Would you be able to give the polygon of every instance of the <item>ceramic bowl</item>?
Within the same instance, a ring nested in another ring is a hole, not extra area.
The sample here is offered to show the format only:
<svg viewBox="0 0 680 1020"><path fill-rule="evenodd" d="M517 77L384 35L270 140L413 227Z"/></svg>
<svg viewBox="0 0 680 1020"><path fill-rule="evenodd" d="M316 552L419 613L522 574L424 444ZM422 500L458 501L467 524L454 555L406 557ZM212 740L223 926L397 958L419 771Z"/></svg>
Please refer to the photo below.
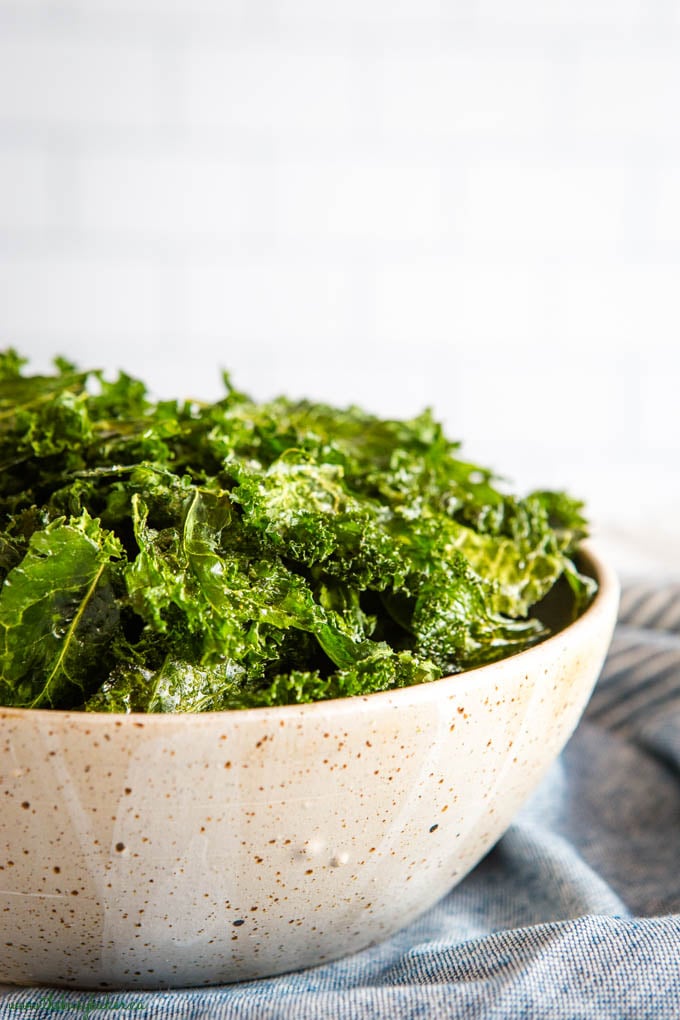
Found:
<svg viewBox="0 0 680 1020"><path fill-rule="evenodd" d="M373 695L306 705L190 715L117 715L0 708L0 945L0 981L92 988L189 986L253 978L330 961L381 940L419 915L462 879L499 837L572 733L601 667L614 627L618 593L614 574L592 549L584 563L600 584L596 598L581 618L536 647L497 663L427 684Z"/></svg>

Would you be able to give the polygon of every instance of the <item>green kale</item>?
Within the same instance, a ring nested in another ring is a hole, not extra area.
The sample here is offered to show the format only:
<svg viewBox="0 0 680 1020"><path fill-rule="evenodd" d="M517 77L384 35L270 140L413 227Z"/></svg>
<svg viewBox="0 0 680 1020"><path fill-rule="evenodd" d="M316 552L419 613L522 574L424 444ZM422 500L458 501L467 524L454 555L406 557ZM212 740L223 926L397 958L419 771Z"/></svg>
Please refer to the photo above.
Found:
<svg viewBox="0 0 680 1020"><path fill-rule="evenodd" d="M215 403L151 400L143 383L123 373L112 381L57 358L54 375L25 375L25 360L11 349L0 356L0 704L113 712L191 712L284 704L359 695L425 682L508 656L544 638L550 632L543 607L560 587L570 592L574 614L582 611L594 593L594 583L578 571L574 557L587 528L580 504L563 493L535 492L522 499L506 493L491 471L464 461L429 411L409 421L382 420L355 407L344 409L282 398L261 405L235 389L225 375L226 397Z"/></svg>
<svg viewBox="0 0 680 1020"><path fill-rule="evenodd" d="M85 696L89 680L100 670L100 656L104 654L118 627L119 612L109 578L110 564L123 553L120 544L113 534L103 532L99 524L84 511L80 519L57 519L31 537L25 557L6 575L0 598L0 698L4 704L38 707Z"/></svg>

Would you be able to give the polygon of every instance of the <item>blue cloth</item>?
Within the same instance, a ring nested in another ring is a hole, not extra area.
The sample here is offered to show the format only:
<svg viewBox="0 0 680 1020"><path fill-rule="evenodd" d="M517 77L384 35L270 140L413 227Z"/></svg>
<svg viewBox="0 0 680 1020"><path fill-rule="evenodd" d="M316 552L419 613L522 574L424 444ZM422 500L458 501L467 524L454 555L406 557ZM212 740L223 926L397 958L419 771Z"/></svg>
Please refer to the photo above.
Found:
<svg viewBox="0 0 680 1020"><path fill-rule="evenodd" d="M384 943L339 962L285 976L207 990L91 993L25 989L6 990L0 999L1 1018L96 1017L105 1020L137 1018L215 1018L363 1020L369 1018L465 1018L543 1020L680 1018L680 586L636 585L624 591L620 622L608 661L583 722L551 773L498 845L461 885L419 920Z"/></svg>

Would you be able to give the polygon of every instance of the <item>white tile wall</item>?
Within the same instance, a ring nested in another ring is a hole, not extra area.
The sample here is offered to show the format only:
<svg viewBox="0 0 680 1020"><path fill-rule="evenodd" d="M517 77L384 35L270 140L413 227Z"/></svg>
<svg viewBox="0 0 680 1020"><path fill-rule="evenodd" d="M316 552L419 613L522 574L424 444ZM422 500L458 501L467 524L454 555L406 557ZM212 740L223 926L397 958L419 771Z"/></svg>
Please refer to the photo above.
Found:
<svg viewBox="0 0 680 1020"><path fill-rule="evenodd" d="M38 354L43 364L58 349L68 355L76 349L81 358L103 364L127 363L140 344L145 345L158 331L158 313L162 290L159 280L159 269L152 260L130 251L123 258L101 248L75 253L69 247L48 248L45 252L19 250L9 253L3 252L0 262L0 306L2 310L3 334L26 354Z"/></svg>
<svg viewBox="0 0 680 1020"><path fill-rule="evenodd" d="M468 449L525 484L568 485L584 496L621 566L655 563L680 572L680 116L680 0L396 0L342 0L0 0L0 344L15 344L43 368L53 353L146 375L158 392L217 396L220 367L231 368L237 383L263 397L281 391L367 405L382 413L411 414L430 403Z"/></svg>
<svg viewBox="0 0 680 1020"><path fill-rule="evenodd" d="M14 231L25 236L42 230L53 222L50 194L50 177L51 167L49 154L43 145L17 146L0 143L0 230Z"/></svg>
<svg viewBox="0 0 680 1020"><path fill-rule="evenodd" d="M462 236L467 249L482 255L492 249L511 263L517 256L532 260L540 253L544 257L577 259L587 252L588 257L614 258L624 242L625 223L626 171L622 166L574 165L561 160L537 165L515 157L511 159L490 155L478 161L470 170L463 216Z"/></svg>
<svg viewBox="0 0 680 1020"><path fill-rule="evenodd" d="M181 148L159 144L150 151L111 152L102 147L78 154L76 170L79 182L80 225L84 233L124 245L134 240L169 244L181 251L185 244L223 244L247 236L263 235L270 230L274 208L272 200L267 201L267 191L271 189L270 175L262 164L244 164L231 157L206 150L200 157Z"/></svg>
<svg viewBox="0 0 680 1020"><path fill-rule="evenodd" d="M160 118L161 100L157 55L150 44L139 43L135 40L78 35L71 25L52 24L48 22L43 26L27 28L6 24L0 38L0 120L7 129L82 132L83 139L87 130L106 131L126 129L153 130Z"/></svg>

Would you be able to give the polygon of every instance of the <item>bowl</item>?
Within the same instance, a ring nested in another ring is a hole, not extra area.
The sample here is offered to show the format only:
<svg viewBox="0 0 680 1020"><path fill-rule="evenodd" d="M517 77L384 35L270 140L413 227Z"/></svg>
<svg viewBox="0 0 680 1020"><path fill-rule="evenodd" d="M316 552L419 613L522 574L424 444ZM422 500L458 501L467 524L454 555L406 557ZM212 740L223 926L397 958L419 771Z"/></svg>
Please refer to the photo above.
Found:
<svg viewBox="0 0 680 1020"><path fill-rule="evenodd" d="M579 618L537 646L502 661L430 683L372 695L303 705L189 715L120 715L0 708L0 786L1 982L89 988L155 988L214 984L265 976L327 962L382 940L426 910L464 877L498 839L572 733L598 676L614 627L618 601L616 576L591 546L584 548L583 565L600 582L596 598Z"/></svg>

